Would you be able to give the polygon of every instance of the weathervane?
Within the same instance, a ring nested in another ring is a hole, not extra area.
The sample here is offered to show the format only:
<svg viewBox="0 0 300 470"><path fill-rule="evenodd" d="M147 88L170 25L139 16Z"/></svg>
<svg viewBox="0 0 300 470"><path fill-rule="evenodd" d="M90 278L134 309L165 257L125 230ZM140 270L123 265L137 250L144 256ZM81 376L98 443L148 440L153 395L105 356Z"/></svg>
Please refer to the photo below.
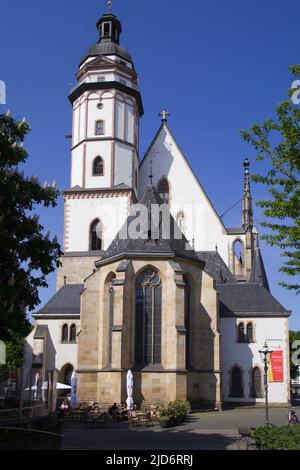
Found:
<svg viewBox="0 0 300 470"><path fill-rule="evenodd" d="M160 115L162 119L162 122L167 122L167 120L168 116L172 115L165 109L164 109L159 113L159 117Z"/></svg>
<svg viewBox="0 0 300 470"><path fill-rule="evenodd" d="M108 6L111 13L112 6L113 4L111 0L108 1Z"/></svg>

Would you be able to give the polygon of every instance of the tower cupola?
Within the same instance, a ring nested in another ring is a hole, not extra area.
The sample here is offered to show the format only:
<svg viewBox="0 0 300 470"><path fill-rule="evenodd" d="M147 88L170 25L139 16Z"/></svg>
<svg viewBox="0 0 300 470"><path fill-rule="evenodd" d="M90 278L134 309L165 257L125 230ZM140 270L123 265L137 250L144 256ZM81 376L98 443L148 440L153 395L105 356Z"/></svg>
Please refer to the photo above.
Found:
<svg viewBox="0 0 300 470"><path fill-rule="evenodd" d="M120 22L114 14L110 13L105 13L99 20L96 25L99 32L99 42L105 43L110 42L120 45L120 35L122 32L122 27Z"/></svg>

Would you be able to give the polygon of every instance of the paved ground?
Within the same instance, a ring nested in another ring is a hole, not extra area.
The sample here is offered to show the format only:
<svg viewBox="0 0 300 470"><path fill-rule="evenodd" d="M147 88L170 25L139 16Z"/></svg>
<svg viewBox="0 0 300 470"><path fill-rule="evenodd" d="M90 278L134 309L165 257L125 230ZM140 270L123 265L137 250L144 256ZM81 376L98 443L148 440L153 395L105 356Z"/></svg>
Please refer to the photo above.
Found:
<svg viewBox="0 0 300 470"><path fill-rule="evenodd" d="M63 449L93 449L116 450L176 450L180 449L197 450L237 450L238 426L259 426L264 424L264 409L254 408L250 409L238 409L219 412L192 413L185 424L169 429L161 429L159 425L148 428L131 426L126 423L113 423L103 429L95 429L83 424L66 424L64 430ZM286 425L287 408L272 408L270 412L270 422L275 425ZM295 410L300 418L300 406Z"/></svg>

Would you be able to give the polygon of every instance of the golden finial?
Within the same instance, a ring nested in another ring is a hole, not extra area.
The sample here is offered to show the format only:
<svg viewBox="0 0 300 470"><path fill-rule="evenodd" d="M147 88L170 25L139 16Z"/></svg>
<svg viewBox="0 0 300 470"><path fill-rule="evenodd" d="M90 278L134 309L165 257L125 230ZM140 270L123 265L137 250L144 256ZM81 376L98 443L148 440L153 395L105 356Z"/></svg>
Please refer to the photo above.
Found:
<svg viewBox="0 0 300 470"><path fill-rule="evenodd" d="M111 0L108 1L108 6L111 13L112 6L113 4Z"/></svg>

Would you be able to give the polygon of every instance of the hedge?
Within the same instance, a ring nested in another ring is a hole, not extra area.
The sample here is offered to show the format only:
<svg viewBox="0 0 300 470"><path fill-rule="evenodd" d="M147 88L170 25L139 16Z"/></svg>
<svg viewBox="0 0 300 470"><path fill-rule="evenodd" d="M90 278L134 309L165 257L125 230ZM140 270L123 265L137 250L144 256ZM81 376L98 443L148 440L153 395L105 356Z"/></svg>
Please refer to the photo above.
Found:
<svg viewBox="0 0 300 470"><path fill-rule="evenodd" d="M255 429L252 433L252 435L258 447L263 450L300 450L300 424L298 425L292 425L281 427L260 427Z"/></svg>

